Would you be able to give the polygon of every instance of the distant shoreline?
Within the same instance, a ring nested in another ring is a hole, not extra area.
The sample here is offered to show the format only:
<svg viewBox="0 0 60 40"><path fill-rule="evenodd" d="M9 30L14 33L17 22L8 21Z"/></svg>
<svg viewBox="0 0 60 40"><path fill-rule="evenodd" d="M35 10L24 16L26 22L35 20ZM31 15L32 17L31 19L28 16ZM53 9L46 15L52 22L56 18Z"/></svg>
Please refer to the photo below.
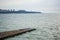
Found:
<svg viewBox="0 0 60 40"><path fill-rule="evenodd" d="M14 13L42 13L40 12L0 12L1 13L9 13L7 14Z"/></svg>
<svg viewBox="0 0 60 40"><path fill-rule="evenodd" d="M31 11L21 10L16 11L14 10L4 10L0 9L0 13L5 14L16 13L20 14L21 13L26 13L24 14L29 13L42 13L40 12Z"/></svg>
<svg viewBox="0 0 60 40"><path fill-rule="evenodd" d="M40 13L14 13L10 12L12 13L0 13L1 14L42 14Z"/></svg>

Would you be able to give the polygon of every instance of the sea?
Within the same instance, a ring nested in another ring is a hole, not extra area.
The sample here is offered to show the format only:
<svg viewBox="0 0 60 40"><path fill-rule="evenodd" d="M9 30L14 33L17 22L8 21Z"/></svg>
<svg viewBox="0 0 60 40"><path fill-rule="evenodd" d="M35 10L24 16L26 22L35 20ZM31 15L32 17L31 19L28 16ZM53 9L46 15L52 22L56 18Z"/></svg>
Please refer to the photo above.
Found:
<svg viewBox="0 0 60 40"><path fill-rule="evenodd" d="M31 13L30 15L30 13L24 14L25 13L21 14L15 13L17 14L10 13L12 14L0 14L0 32L10 31L15 30L27 28L35 28L37 30L30 32L28 32L24 34L16 36L10 38L4 39L7 40L60 40L60 13L40 13L42 14L34 13L36 14Z"/></svg>

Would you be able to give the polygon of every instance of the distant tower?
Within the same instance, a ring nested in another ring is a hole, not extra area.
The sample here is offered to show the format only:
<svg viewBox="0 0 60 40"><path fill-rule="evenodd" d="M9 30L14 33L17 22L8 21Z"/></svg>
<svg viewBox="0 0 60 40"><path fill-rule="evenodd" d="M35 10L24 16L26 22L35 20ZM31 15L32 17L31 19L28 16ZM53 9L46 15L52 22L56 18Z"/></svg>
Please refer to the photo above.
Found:
<svg viewBox="0 0 60 40"><path fill-rule="evenodd" d="M12 8L10 11L12 12Z"/></svg>
<svg viewBox="0 0 60 40"><path fill-rule="evenodd" d="M15 11L15 9L12 10Z"/></svg>

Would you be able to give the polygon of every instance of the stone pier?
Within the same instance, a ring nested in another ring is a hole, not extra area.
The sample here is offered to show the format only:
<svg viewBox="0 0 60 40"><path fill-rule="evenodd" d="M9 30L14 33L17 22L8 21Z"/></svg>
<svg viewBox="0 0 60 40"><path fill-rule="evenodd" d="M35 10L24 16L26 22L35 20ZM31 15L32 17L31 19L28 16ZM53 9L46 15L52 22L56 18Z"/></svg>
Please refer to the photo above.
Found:
<svg viewBox="0 0 60 40"><path fill-rule="evenodd" d="M12 31L0 32L0 40L11 37L23 34L23 33L30 32L36 30L36 29L25 28L25 29L13 30Z"/></svg>

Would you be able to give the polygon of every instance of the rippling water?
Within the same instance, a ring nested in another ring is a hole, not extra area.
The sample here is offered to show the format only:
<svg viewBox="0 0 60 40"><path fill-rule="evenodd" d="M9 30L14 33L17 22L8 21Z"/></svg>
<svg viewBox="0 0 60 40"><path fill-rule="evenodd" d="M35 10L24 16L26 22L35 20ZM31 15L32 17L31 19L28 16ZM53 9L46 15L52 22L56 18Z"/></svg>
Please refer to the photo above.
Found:
<svg viewBox="0 0 60 40"><path fill-rule="evenodd" d="M56 13L49 13L51 14L45 13L41 13L43 14L0 14L0 32L8 31L13 30L24 28L36 28L37 30L36 31L32 31L32 32L21 35L20 35L10 38L4 40L60 40L60 14Z"/></svg>

